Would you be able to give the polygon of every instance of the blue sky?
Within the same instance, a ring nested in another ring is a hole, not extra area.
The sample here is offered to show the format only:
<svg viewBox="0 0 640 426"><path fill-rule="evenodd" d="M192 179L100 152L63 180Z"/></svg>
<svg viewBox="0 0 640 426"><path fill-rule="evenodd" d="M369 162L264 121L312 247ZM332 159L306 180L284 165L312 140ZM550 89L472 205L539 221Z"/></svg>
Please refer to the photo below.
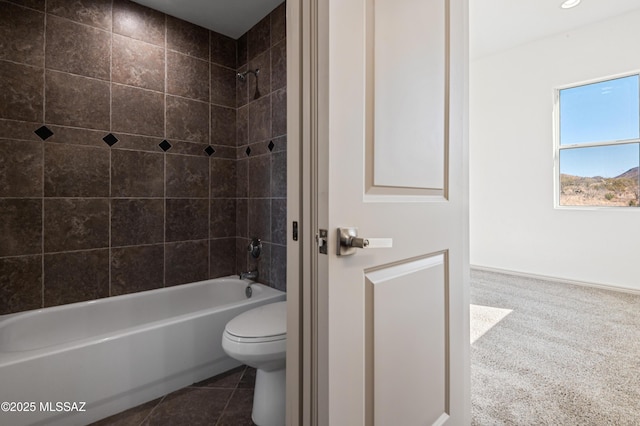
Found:
<svg viewBox="0 0 640 426"><path fill-rule="evenodd" d="M640 137L639 91L638 76L632 76L566 89L560 90L560 145L619 140L636 139ZM578 176L592 176L615 177L634 167L639 167L640 155L638 144L628 144L626 145L560 150L560 172Z"/></svg>

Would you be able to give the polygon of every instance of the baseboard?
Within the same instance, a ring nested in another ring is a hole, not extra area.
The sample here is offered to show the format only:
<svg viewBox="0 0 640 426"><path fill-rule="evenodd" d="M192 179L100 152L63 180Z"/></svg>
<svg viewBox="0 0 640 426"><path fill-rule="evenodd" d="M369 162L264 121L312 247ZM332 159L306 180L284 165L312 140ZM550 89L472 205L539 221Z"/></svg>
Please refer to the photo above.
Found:
<svg viewBox="0 0 640 426"><path fill-rule="evenodd" d="M516 276L541 280L559 282L561 283L595 288L612 291L620 292L637 295L640 295L640 290L599 283L573 280L550 276L535 274L525 272L475 265L470 265L471 269L474 270L499 273Z"/></svg>

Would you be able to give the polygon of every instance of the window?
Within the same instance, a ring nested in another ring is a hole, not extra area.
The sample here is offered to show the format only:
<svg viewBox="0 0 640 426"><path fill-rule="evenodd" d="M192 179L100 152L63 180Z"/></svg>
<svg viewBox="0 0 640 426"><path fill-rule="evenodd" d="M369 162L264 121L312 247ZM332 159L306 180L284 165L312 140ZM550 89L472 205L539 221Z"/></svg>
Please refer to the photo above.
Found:
<svg viewBox="0 0 640 426"><path fill-rule="evenodd" d="M563 206L590 206L637 207L640 202L639 184L640 148L640 107L639 74L632 75L558 90L557 102L558 120L556 154L558 161L558 205Z"/></svg>

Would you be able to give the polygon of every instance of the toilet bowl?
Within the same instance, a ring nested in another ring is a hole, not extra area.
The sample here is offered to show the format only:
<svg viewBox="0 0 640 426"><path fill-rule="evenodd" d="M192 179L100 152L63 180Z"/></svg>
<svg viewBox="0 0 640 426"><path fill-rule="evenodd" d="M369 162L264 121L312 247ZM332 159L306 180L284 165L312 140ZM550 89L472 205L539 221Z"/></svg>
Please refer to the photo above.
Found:
<svg viewBox="0 0 640 426"><path fill-rule="evenodd" d="M258 307L242 313L227 323L222 339L222 347L229 356L247 365L256 368L256 379L255 383L252 416L253 421L259 426L284 426L285 420L286 313L286 302L277 302Z"/></svg>

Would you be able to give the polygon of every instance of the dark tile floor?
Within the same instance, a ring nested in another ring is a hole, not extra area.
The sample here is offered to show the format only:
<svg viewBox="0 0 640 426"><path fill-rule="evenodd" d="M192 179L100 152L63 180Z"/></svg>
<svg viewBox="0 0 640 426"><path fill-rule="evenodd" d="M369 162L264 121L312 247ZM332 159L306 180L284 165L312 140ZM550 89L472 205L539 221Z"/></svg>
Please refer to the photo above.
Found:
<svg viewBox="0 0 640 426"><path fill-rule="evenodd" d="M254 426L251 416L255 378L255 368L242 366L237 368L203 381L181 389L157 399L112 416L92 424L92 426L164 426L168 425L177 426L183 425L196 426Z"/></svg>

